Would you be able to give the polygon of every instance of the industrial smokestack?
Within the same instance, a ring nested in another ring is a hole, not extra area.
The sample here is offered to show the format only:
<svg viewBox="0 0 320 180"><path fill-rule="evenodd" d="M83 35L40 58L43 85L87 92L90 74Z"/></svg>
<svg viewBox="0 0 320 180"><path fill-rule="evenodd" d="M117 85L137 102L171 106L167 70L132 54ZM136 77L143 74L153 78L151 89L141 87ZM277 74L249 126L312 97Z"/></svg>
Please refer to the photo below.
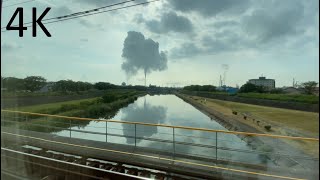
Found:
<svg viewBox="0 0 320 180"><path fill-rule="evenodd" d="M222 67L224 71L223 74L223 84L225 87L226 83L226 75L229 68L229 65L227 64L222 64Z"/></svg>

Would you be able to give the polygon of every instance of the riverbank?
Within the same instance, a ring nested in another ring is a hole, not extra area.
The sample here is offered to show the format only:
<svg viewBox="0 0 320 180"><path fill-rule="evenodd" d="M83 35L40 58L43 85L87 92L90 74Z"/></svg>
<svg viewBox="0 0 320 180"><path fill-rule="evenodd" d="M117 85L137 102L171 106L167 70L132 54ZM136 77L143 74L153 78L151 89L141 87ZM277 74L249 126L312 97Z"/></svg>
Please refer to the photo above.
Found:
<svg viewBox="0 0 320 180"><path fill-rule="evenodd" d="M57 103L52 103L32 106L28 106L16 108L12 108L8 110L22 111L27 112L48 114L57 115L77 117L88 118L104 118L108 119L112 117L122 108L127 106L132 103L140 97L145 95L145 92L139 91L133 91L111 91L103 96L98 98L92 98L73 101L69 101ZM29 115L27 121L25 116L21 117L17 114L19 125L17 128L22 129L35 131L42 132L53 132L62 131L60 130L76 126L81 127L85 127L91 121L75 121L71 123L70 121L64 119L50 118L44 118L36 116L31 116ZM16 123L10 122L6 122L6 125L15 127ZM32 124L28 123L32 120ZM3 116L9 116L4 114Z"/></svg>
<svg viewBox="0 0 320 180"><path fill-rule="evenodd" d="M70 101L80 100L92 98L96 98L101 96L106 92L104 91L92 91L88 92L85 92L77 94L76 93L72 94L47 93L47 94L43 93L31 94L29 92L28 96L18 96L20 95L14 96L1 96L1 109L14 108L18 108L26 106L32 106L46 104L52 103L56 103Z"/></svg>
<svg viewBox="0 0 320 180"><path fill-rule="evenodd" d="M281 119L282 115L280 112L292 111L292 116L294 116L302 118L307 112L289 110L285 110L278 108L274 108L238 103L232 104L233 106L227 103L233 103L235 102L230 102L193 96L180 94L175 94L179 97L199 110L218 122L230 131L238 131L270 134L292 136L306 136L305 132L293 127L298 126L298 124L288 125L283 125L283 124L268 120L268 117L275 117L274 120ZM286 151L301 155L309 155L315 158L319 158L319 143L310 142L304 141L306 142L276 139L281 142L275 147L273 138L256 138L240 137L250 145L254 149L258 149L265 144L271 146L276 151L280 152L280 149L287 153ZM317 113L311 114L308 118L313 117L317 122L307 127L315 128L314 132L306 135L309 137L319 136L316 124L318 121L319 117ZM266 112L269 112L269 116L264 116L262 119L259 115ZM264 126L269 125L271 124L271 128L269 132ZM237 111L237 115L232 113ZM243 119L245 115L247 119ZM291 146L295 147L295 151ZM278 111L278 114L274 113ZM302 126L306 128L306 125ZM302 124L306 121L302 122Z"/></svg>
<svg viewBox="0 0 320 180"><path fill-rule="evenodd" d="M248 93L244 93L232 94L212 92L198 91L189 91L183 90L178 93L189 95L192 96L197 96L205 98L215 99L220 100L234 102L249 104L261 106L272 107L303 111L310 112L319 112L319 97L314 95L298 95L276 94L270 94Z"/></svg>

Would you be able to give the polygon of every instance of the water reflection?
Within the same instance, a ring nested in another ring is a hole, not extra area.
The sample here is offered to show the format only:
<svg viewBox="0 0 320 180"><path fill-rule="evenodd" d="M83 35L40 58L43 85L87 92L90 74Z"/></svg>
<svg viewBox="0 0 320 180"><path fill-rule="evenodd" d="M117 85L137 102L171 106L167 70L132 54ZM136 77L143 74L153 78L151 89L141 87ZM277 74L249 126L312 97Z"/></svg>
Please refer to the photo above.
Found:
<svg viewBox="0 0 320 180"><path fill-rule="evenodd" d="M32 123L25 124L19 125L19 129L27 130L32 131L49 133L53 133L60 132L60 131L77 127L79 129L83 129L87 126L89 125L90 121L72 121L64 119L52 118L36 118L32 120Z"/></svg>
<svg viewBox="0 0 320 180"><path fill-rule="evenodd" d="M174 135L172 128L148 126L137 125L135 135L135 126L130 124L110 123L92 121L82 130L87 131L103 133L108 133L108 136L103 135L72 132L72 137L119 144L135 145L139 147L144 147L156 149L163 151L174 152L178 154L185 154L208 157L213 159L217 158L231 161L246 162L258 164L268 164L273 163L268 160L262 158L256 154L236 150L252 150L247 144L238 137L232 134L212 133L201 131L193 131L175 128ZM176 126L185 126L225 130L225 128L218 123L199 111L189 104L185 103L184 101L173 95L148 96L141 97L136 101L128 106L121 109L112 119L133 122L137 122L157 124L164 124ZM149 138L162 140L162 142L158 141L135 139L134 136L139 137ZM69 131L56 133L65 136L70 136ZM174 147L172 141L176 142ZM215 149L216 145L220 149ZM237 151L225 150L232 149ZM197 146L199 144L204 146Z"/></svg>
<svg viewBox="0 0 320 180"><path fill-rule="evenodd" d="M145 97L143 106L141 107L136 104L127 107L122 110L122 118L121 118L123 121L138 122L157 124L163 124L166 117L167 112L167 108L166 108L162 106L153 106L147 103ZM150 137L158 132L158 127L152 126L147 126L137 125L136 129L137 137ZM134 126L130 124L122 124L123 130L124 128L123 134L126 136L132 136L132 131L128 131L128 129L130 129L134 130ZM126 138L128 144L135 144L135 140L132 138ZM137 139L136 141L138 144L141 140L142 139Z"/></svg>

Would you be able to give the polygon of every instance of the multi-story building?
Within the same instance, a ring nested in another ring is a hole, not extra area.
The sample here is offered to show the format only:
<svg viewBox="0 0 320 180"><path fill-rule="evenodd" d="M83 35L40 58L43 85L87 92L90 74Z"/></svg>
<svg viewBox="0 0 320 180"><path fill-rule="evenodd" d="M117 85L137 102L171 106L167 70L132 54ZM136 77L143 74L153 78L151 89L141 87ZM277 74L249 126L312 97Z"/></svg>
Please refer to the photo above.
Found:
<svg viewBox="0 0 320 180"><path fill-rule="evenodd" d="M258 86L262 86L264 87L268 90L271 90L275 88L275 80L273 79L266 79L266 77L259 77L259 79L251 79L247 82Z"/></svg>

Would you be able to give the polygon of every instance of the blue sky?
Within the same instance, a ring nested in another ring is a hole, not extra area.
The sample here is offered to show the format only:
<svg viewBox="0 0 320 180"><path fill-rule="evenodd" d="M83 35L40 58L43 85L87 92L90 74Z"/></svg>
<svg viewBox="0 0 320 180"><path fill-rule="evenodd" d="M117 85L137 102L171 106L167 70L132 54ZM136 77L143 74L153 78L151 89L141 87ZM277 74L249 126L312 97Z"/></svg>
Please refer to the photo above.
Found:
<svg viewBox="0 0 320 180"><path fill-rule="evenodd" d="M1 76L25 77L31 75L40 75L51 81L66 79L78 80L92 82L104 81L119 84L126 82L130 84L144 84L144 72L141 68L134 76L128 76L122 67L123 63L130 60L122 57L124 43L129 31L140 32L146 39L150 38L159 45L159 54L162 50L166 55L166 68L160 71L156 70L150 72L147 76L147 84L154 84L162 86L180 86L192 84L209 84L218 85L220 76L225 70L222 65L225 64L229 67L226 73L226 84L232 86L244 84L248 79L255 78L262 74L270 78L276 79L276 86L291 86L293 77L300 82L312 80L319 81L319 16L318 1L312 0L283 0L269 1L231 0L221 1L209 0L197 1L162 0L147 5L45 25L53 37L46 37L39 27L37 37L32 37L31 28L24 32L24 38L18 37L18 32L1 32ZM53 8L46 17L53 17L94 8L120 1L116 0L94 0L90 1L80 0L67 1L57 0L37 0L32 2L21 5L25 9L24 21L28 23L31 19L31 8L36 6L39 14L47 7ZM2 27L6 26L16 7L3 8ZM2 6L13 4L19 0L10 0ZM141 0L134 3L145 2Z"/></svg>

